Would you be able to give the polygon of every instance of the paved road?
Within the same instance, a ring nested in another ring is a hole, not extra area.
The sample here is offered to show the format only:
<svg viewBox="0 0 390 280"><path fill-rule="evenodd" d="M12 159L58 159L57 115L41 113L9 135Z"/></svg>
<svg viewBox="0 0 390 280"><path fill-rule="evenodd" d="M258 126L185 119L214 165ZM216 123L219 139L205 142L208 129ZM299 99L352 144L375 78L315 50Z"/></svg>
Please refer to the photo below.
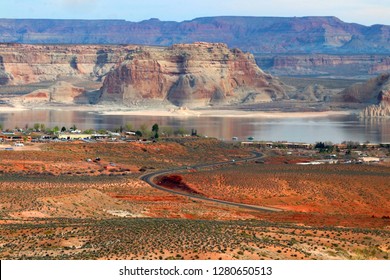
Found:
<svg viewBox="0 0 390 280"><path fill-rule="evenodd" d="M199 196L200 195L189 194L173 190L160 186L154 183L154 178L166 174L171 174L179 171L183 171L187 170L187 167L179 167L166 170L158 171L142 175L140 179L144 181L154 188L171 193L179 195L186 196L191 198L205 201L209 201L219 203L225 205L229 205L247 209L260 211L279 212L284 210L276 208L263 206L259 206L232 202L216 199ZM239 159L228 161L211 163L201 164L190 166L188 168L194 169L199 168L213 167L218 166L238 163L239 162L244 162L256 160L260 159L264 156L262 154L257 152L253 152L253 156L251 157Z"/></svg>

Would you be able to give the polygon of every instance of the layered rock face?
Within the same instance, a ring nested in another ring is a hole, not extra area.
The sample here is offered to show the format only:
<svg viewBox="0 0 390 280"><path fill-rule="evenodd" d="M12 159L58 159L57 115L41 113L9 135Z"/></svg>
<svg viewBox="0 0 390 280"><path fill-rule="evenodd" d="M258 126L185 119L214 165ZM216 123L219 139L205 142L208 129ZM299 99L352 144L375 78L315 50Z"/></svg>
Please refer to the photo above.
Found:
<svg viewBox="0 0 390 280"><path fill-rule="evenodd" d="M390 74L389 73L385 74L382 74L375 78L371 79L364 83L357 84L350 87L341 92L338 97L338 101L349 102L365 103L372 104L368 106L359 114L363 117L390 117Z"/></svg>
<svg viewBox="0 0 390 280"><path fill-rule="evenodd" d="M390 74L382 74L378 76L367 81L363 83L359 83L347 88L338 94L334 101L348 102L355 103L364 103L375 104L382 101L385 92L387 92L390 88Z"/></svg>
<svg viewBox="0 0 390 280"><path fill-rule="evenodd" d="M47 103L51 102L68 104L81 103L88 103L88 97L86 94L86 90L80 87L76 87L69 83L61 81L52 86L47 89L37 90L30 93L22 96L16 101L20 101L24 103Z"/></svg>
<svg viewBox="0 0 390 280"><path fill-rule="evenodd" d="M300 91L295 92L290 96L292 100L293 99L307 101L311 102L316 101L325 101L326 98L331 94L329 89L328 91L324 86L316 84L314 85L312 84L305 87Z"/></svg>
<svg viewBox="0 0 390 280"><path fill-rule="evenodd" d="M360 114L360 116L364 118L383 117L390 117L390 103L388 102L381 102L380 104L376 105L371 105L365 108Z"/></svg>
<svg viewBox="0 0 390 280"><path fill-rule="evenodd" d="M378 104L369 106L362 111L361 116L364 117L390 117L390 74L384 74L380 76L379 75L380 90L378 96L377 95Z"/></svg>
<svg viewBox="0 0 390 280"><path fill-rule="evenodd" d="M261 68L274 75L280 75L284 76L293 75L324 75L347 76L353 76L379 74L385 72L390 71L390 57L387 55L350 55L307 54L305 55L260 55L256 55L256 61Z"/></svg>
<svg viewBox="0 0 390 280"><path fill-rule="evenodd" d="M236 49L230 50L225 44L195 43L193 44L178 44L168 48L150 47L141 47L135 51L106 76L101 91L101 102L119 102L129 106L138 104L146 100L162 102L179 106L201 106L217 104L224 104L250 102L267 102L287 98L280 82L258 68L252 55Z"/></svg>
<svg viewBox="0 0 390 280"><path fill-rule="evenodd" d="M119 61L135 48L135 46L111 46L75 45L31 45L9 44L0 44L0 85L13 85L34 83L44 81L54 81L66 77L99 80L103 77L110 71L112 66Z"/></svg>
<svg viewBox="0 0 390 280"><path fill-rule="evenodd" d="M377 73L390 72L390 56L389 56L382 59L381 60L381 61L375 64L370 68L369 73Z"/></svg>

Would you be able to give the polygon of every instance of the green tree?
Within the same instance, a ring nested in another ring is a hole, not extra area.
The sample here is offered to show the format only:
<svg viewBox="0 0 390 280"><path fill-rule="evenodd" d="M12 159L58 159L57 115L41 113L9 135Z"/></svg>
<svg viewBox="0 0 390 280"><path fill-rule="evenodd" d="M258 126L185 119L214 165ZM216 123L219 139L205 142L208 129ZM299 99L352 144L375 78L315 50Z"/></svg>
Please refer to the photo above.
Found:
<svg viewBox="0 0 390 280"><path fill-rule="evenodd" d="M155 123L152 127L152 132L157 133L158 133L159 129L159 127L157 123Z"/></svg>
<svg viewBox="0 0 390 280"><path fill-rule="evenodd" d="M153 138L157 139L159 137L158 133L159 129L159 127L157 123L155 123L152 127L152 132Z"/></svg>
<svg viewBox="0 0 390 280"><path fill-rule="evenodd" d="M61 129L61 132L66 132L67 128L66 130L66 127L63 126Z"/></svg>
<svg viewBox="0 0 390 280"><path fill-rule="evenodd" d="M334 146L332 142L317 142L315 146L315 149L319 149L319 152L322 153L331 153L333 152L335 147Z"/></svg>
<svg viewBox="0 0 390 280"><path fill-rule="evenodd" d="M58 134L59 130L59 127L57 126L56 125L53 129L53 133L56 134Z"/></svg>
<svg viewBox="0 0 390 280"><path fill-rule="evenodd" d="M39 131L40 129L40 124L39 123L35 123L33 126L34 127L34 131Z"/></svg>
<svg viewBox="0 0 390 280"><path fill-rule="evenodd" d="M161 132L164 136L168 137L172 135L173 135L174 131L172 127L163 127L161 128Z"/></svg>
<svg viewBox="0 0 390 280"><path fill-rule="evenodd" d="M83 132L85 134L92 134L96 131L92 129L88 129Z"/></svg>
<svg viewBox="0 0 390 280"><path fill-rule="evenodd" d="M45 131L46 127L45 124L41 123L40 126L40 131Z"/></svg>
<svg viewBox="0 0 390 280"><path fill-rule="evenodd" d="M133 125L131 123L127 123L124 125L124 129L127 131L131 131L133 129Z"/></svg>
<svg viewBox="0 0 390 280"><path fill-rule="evenodd" d="M321 149L325 148L325 143L321 142L317 142L315 146L315 149Z"/></svg>
<svg viewBox="0 0 390 280"><path fill-rule="evenodd" d="M176 135L181 135L182 137L187 134L188 134L188 132L185 128L181 127L177 129L176 129L174 133Z"/></svg>
<svg viewBox="0 0 390 280"><path fill-rule="evenodd" d="M143 134L142 133L140 130L137 130L135 133L135 134L139 140L140 136L141 138Z"/></svg>
<svg viewBox="0 0 390 280"><path fill-rule="evenodd" d="M142 124L139 129L139 130L142 134L142 136L147 138L149 136L149 132L146 124Z"/></svg>
<svg viewBox="0 0 390 280"><path fill-rule="evenodd" d="M118 132L122 133L124 129L122 125L120 126L115 128L114 131L118 133L120 133Z"/></svg>

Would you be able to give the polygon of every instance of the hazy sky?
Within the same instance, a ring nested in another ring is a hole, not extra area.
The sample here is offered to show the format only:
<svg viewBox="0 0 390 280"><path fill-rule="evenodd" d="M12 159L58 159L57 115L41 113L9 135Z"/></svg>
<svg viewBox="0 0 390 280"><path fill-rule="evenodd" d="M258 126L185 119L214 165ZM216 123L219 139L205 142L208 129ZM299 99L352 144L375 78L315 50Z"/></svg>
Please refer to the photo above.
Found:
<svg viewBox="0 0 390 280"><path fill-rule="evenodd" d="M390 0L269 0L194 0L190 1L174 0L1 0L0 18L47 18L70 19L123 19L131 21L139 21L151 18L158 18L162 20L170 20L179 21L188 20L198 17L223 15L256 16L336 16L347 22L354 22L366 25L379 24L390 24Z"/></svg>

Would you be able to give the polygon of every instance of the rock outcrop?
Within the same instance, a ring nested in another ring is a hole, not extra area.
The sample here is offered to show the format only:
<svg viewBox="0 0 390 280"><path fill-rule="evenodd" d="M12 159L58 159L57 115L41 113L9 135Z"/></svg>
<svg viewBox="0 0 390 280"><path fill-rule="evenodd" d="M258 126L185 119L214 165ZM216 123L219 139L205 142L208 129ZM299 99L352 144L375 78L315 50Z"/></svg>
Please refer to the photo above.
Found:
<svg viewBox="0 0 390 280"><path fill-rule="evenodd" d="M375 105L371 105L365 108L361 114L362 117L390 117L390 74L385 74L380 76L381 82L380 80L381 85L379 93L377 98L378 102L379 103Z"/></svg>
<svg viewBox="0 0 390 280"><path fill-rule="evenodd" d="M386 74L382 74L375 78L371 79L364 83L356 84L346 89L340 93L335 101L362 103L368 104L368 106L361 112L360 117L390 117L390 73Z"/></svg>
<svg viewBox="0 0 390 280"><path fill-rule="evenodd" d="M364 118L383 117L390 117L390 103L381 103L377 105L371 105L365 108L360 114L361 117Z"/></svg>
<svg viewBox="0 0 390 280"><path fill-rule="evenodd" d="M113 66L135 48L137 46L115 46L73 45L31 45L9 44L0 44L0 85L14 85L34 83L45 81L55 81L65 77L68 78L76 78L90 80L100 80L110 71Z"/></svg>
<svg viewBox="0 0 390 280"><path fill-rule="evenodd" d="M301 89L303 90L295 92L290 96L292 100L293 99L312 102L319 101L323 101L327 98L326 97L330 95L330 90L327 90L323 85L315 84L311 84Z"/></svg>
<svg viewBox="0 0 390 280"><path fill-rule="evenodd" d="M378 76L367 81L363 83L358 83L351 86L347 88L338 94L334 99L334 101L346 102L353 103L357 103L378 104L378 103L386 100L385 94L390 88L390 74L382 74Z"/></svg>
<svg viewBox="0 0 390 280"><path fill-rule="evenodd" d="M84 88L76 87L69 83L61 81L52 86L47 89L37 90L30 93L22 96L16 101L20 101L23 103L50 103L50 102L67 104L82 103L88 103L88 97Z"/></svg>
<svg viewBox="0 0 390 280"><path fill-rule="evenodd" d="M372 66L369 71L369 73L379 73L390 72L390 56L382 58L378 63L377 63L373 65Z"/></svg>
<svg viewBox="0 0 390 280"><path fill-rule="evenodd" d="M129 106L136 105L142 102L148 101L192 107L219 104L225 104L249 102L267 102L287 98L280 81L267 74L257 67L253 55L241 51L237 49L229 49L225 44L217 43L195 43L193 44L178 44L168 48L154 47L141 47L135 51L106 76L101 91L101 102L120 102Z"/></svg>

